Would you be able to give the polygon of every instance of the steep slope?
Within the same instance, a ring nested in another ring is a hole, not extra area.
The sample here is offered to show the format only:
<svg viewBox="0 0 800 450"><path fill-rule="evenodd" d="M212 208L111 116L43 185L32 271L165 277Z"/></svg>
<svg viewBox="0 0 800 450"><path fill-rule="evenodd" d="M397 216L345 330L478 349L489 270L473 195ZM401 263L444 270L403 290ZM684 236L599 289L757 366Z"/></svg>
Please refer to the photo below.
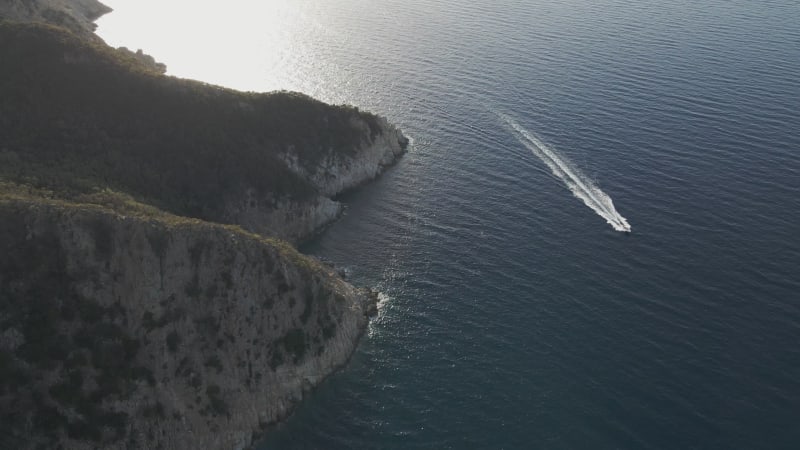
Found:
<svg viewBox="0 0 800 450"><path fill-rule="evenodd" d="M297 93L245 93L163 75L163 68L131 52L112 49L89 33L94 15L103 13L92 0L17 0L0 5L0 17L27 22L0 21L0 217L0 448L153 448L247 448L266 425L284 417L306 392L348 359L375 308L376 294L345 283L333 270L297 252L289 243L309 236L340 213L342 206L331 197L374 178L404 152L408 140L383 118L345 106L331 106Z"/></svg>
<svg viewBox="0 0 800 450"><path fill-rule="evenodd" d="M96 194L84 203L57 201L19 192L25 190L7 186L0 200L0 392L0 448L53 447L57 442L69 448L228 448L245 448L265 425L282 418L304 393L337 367L345 363L366 323L366 314L374 305L374 295L341 281L331 270L301 255L285 243L246 232L237 227L218 225L169 215L110 192ZM99 204L118 205L115 212Z"/></svg>
<svg viewBox="0 0 800 450"><path fill-rule="evenodd" d="M62 29L46 25L7 23L0 25L0 60L11 62L0 66L0 177L71 192L85 192L94 187L112 187L171 212L212 221L239 224L252 231L297 241L336 217L341 207L329 198L372 178L403 153L408 140L384 119L351 107L328 105L300 94L283 92L267 94L243 93L197 82L165 76L146 67L133 56L78 37Z"/></svg>
<svg viewBox="0 0 800 450"><path fill-rule="evenodd" d="M111 11L109 7L96 0L4 0L0 5L0 20L31 22L44 22L64 27L77 34L89 39L100 40L92 33L96 28L94 21Z"/></svg>

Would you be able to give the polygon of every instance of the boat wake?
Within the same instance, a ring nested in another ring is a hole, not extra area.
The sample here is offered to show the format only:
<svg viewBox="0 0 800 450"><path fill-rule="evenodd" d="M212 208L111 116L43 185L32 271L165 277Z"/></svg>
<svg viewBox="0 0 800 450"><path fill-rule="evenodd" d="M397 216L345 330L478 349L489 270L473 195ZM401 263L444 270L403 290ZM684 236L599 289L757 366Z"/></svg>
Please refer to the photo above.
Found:
<svg viewBox="0 0 800 450"><path fill-rule="evenodd" d="M616 231L625 232L630 232L631 228L626 219L617 212L611 198L596 185L568 160L543 142L531 132L525 129L510 117L504 114L498 114L505 123L512 128L518 140L549 167L553 174L564 182L574 196L580 199L589 207L606 220Z"/></svg>

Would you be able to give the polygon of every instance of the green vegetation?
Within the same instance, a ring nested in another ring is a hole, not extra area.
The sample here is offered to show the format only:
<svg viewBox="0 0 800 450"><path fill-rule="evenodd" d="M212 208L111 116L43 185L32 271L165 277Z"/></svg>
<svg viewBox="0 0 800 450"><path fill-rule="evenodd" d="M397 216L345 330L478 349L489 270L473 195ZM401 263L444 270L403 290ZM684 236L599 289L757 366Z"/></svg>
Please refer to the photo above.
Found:
<svg viewBox="0 0 800 450"><path fill-rule="evenodd" d="M315 273L330 273L330 269L326 268L315 259L304 256L286 241L268 237L247 231L236 225L225 225L207 222L194 218L174 215L149 205L134 200L131 196L108 189L100 189L68 199L49 189L0 180L0 207L6 207L3 217L9 217L5 224L0 220L0 233L4 226L13 227L15 223L10 217L19 214L12 211L24 211L33 203L66 211L80 211L88 213L116 216L118 214L149 220L156 226L148 232L147 239L154 252L163 259L169 246L169 235L165 229L207 227L220 232L233 233L249 245L258 243L276 252L310 278ZM278 289L278 293L282 295L294 287L287 285L280 271L275 271L274 275ZM228 289L233 286L233 278L229 271L219 274ZM33 266L35 261L25 261L24 263ZM42 243L42 248L46 248L47 243Z"/></svg>
<svg viewBox="0 0 800 450"><path fill-rule="evenodd" d="M210 367L215 368L218 374L222 372L223 371L223 367L220 359L217 355L213 355L209 357L205 360L204 366L206 367Z"/></svg>
<svg viewBox="0 0 800 450"><path fill-rule="evenodd" d="M157 417L160 418L165 418L165 409L162 403L157 401L151 405L146 406L142 408L141 413L143 417L149 418L153 418Z"/></svg>
<svg viewBox="0 0 800 450"><path fill-rule="evenodd" d="M0 178L60 191L60 195L74 196L91 192L97 187L122 191L172 213L220 222L227 199L241 197L245 188L254 188L259 194L303 200L316 192L308 183L287 169L277 156L291 145L299 153L301 163L314 168L323 149L333 148L345 154L380 131L376 117L353 108L328 105L301 94L284 92L266 94L244 93L192 81L163 76L140 63L134 56L76 36L61 28L39 24L20 24L0 22L0 60L15 63L0 65ZM358 117L370 126L372 136L366 136L353 122Z"/></svg>
<svg viewBox="0 0 800 450"><path fill-rule="evenodd" d="M284 363L283 353L278 349L274 347L270 360L269 364L270 368L274 371L278 367Z"/></svg>
<svg viewBox="0 0 800 450"><path fill-rule="evenodd" d="M302 313L300 317L302 324L307 324L310 317L311 317L313 310L313 305L315 300L315 296L312 288L310 284L305 287L306 288L304 296L304 308Z"/></svg>
<svg viewBox="0 0 800 450"><path fill-rule="evenodd" d="M220 327L218 319L215 315L210 313L200 317L194 319L195 327L200 335L210 338L218 336L219 331Z"/></svg>
<svg viewBox="0 0 800 450"><path fill-rule="evenodd" d="M209 402L210 410L214 416L222 415L229 416L229 409L227 403L222 399L221 394L221 389L216 385L211 384L206 388L206 392Z"/></svg>
<svg viewBox="0 0 800 450"><path fill-rule="evenodd" d="M179 307L172 307L167 310L157 319L154 318L154 314L152 312L148 311L143 314L142 321L143 325L148 331L166 326L182 319L185 315L185 311Z"/></svg>
<svg viewBox="0 0 800 450"><path fill-rule="evenodd" d="M282 338L282 343L286 352L292 356L295 363L299 362L302 359L306 352L306 336L304 330L297 328L293 328Z"/></svg>
<svg viewBox="0 0 800 450"><path fill-rule="evenodd" d="M180 336L177 331L173 330L167 335L166 340L167 347L170 352L175 353L182 340Z"/></svg>
<svg viewBox="0 0 800 450"><path fill-rule="evenodd" d="M186 295L191 298L196 299L200 296L201 292L202 292L200 286L199 277L196 271L193 276L191 281L186 285L184 290Z"/></svg>
<svg viewBox="0 0 800 450"><path fill-rule="evenodd" d="M14 352L0 351L0 411L18 411L11 403L30 402L36 406L19 414L2 417L0 432L13 437L27 426L26 421L42 436L55 436L61 431L74 438L108 443L123 438L128 415L104 406L101 400L125 399L139 380L155 383L149 370L135 364L140 342L129 335L117 322L120 318L119 310L112 306L104 306L81 296L75 288L76 280L64 272L59 242L54 231L46 232L35 239L26 240L22 215L8 214L6 205L0 211L5 219L0 222L0 246L7 251L0 260L0 315L5 330L10 326L20 332L22 344ZM41 378L42 371L60 374L60 378L47 384ZM72 409L80 415L74 417L64 415L66 409Z"/></svg>

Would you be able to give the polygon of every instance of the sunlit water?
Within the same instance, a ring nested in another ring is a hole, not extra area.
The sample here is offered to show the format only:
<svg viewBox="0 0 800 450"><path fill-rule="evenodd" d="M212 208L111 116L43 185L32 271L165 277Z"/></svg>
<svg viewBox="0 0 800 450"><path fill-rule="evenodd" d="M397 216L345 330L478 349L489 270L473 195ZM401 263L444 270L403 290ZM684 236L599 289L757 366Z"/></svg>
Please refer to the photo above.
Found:
<svg viewBox="0 0 800 450"><path fill-rule="evenodd" d="M171 73L247 90L297 89L332 103L350 103L385 115L416 140L411 153L376 182L345 198L349 213L304 251L324 256L351 271L353 283L377 287L389 297L348 367L330 378L303 403L293 417L270 432L262 448L546 448L739 449L800 447L800 26L800 4L790 0L681 2L604 0L582 1L289 0L206 4L134 2L101 20L101 32L112 44L144 49L169 66ZM517 135L498 112L556 152L613 201L614 211L633 225L632 234L617 232Z"/></svg>

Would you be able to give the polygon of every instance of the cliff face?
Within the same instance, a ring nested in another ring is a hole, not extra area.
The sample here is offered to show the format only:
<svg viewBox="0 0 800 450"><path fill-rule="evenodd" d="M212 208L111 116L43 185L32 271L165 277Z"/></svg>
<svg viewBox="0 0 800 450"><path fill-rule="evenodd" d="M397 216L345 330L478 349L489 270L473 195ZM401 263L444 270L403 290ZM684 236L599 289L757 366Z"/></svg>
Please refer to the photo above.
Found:
<svg viewBox="0 0 800 450"><path fill-rule="evenodd" d="M294 403L349 357L364 327L372 296L343 282L327 268L299 254L288 245L229 227L164 214L156 216L122 215L95 205L15 198L0 199L0 336L0 409L3 415L0 443L26 449L58 442L69 448L226 448L246 448L262 427L285 416Z"/></svg>
<svg viewBox="0 0 800 450"><path fill-rule="evenodd" d="M342 204L322 195L317 195L309 199L297 200L285 197L276 200L268 194L266 198L258 193L255 189L245 189L243 195L235 195L225 202L225 208L220 221L227 223L234 223L254 232L274 236L292 242L298 242L311 236L326 225L336 220L341 213L343 208Z"/></svg>
<svg viewBox="0 0 800 450"><path fill-rule="evenodd" d="M29 21L50 23L61 26L90 39L98 39L93 33L96 28L94 21L111 11L109 7L96 0L4 0L0 5L0 19L16 21Z"/></svg>
<svg viewBox="0 0 800 450"><path fill-rule="evenodd" d="M346 153L331 147L316 149L313 162L308 162L294 145L289 145L280 155L280 159L289 170L313 186L319 194L304 201L294 201L286 197L276 201L270 196L266 199L262 197L253 189L246 190L244 194L228 200L222 221L238 224L256 232L273 235L295 242L308 237L327 224L335 220L342 212L342 205L331 198L374 179L397 160L406 150L409 140L383 117L376 117L371 129L367 121L355 115L350 120L350 124L363 138Z"/></svg>
<svg viewBox="0 0 800 450"><path fill-rule="evenodd" d="M115 51L100 43L88 42L53 27L0 24L0 60L15 62L0 66L0 106L0 150L8 164L0 165L0 177L61 189L85 191L88 186L110 186L175 214L240 225L251 231L295 241L308 236L338 215L342 207L330 198L373 178L405 151L407 139L383 118L349 107L328 105L301 94L281 92L262 94L244 93L196 82L164 76L127 53ZM73 173L51 167L54 160Z"/></svg>
<svg viewBox="0 0 800 450"><path fill-rule="evenodd" d="M333 148L323 148L318 150L319 157L315 164L309 166L302 163L298 154L293 146L289 146L281 156L288 168L308 181L323 195L332 197L373 179L405 152L409 140L383 117L378 117L372 125L359 117L352 117L351 124L364 138L351 154L338 152Z"/></svg>
<svg viewBox="0 0 800 450"><path fill-rule="evenodd" d="M4 0L0 5L0 20L6 20L18 22L32 22L47 23L65 28L85 39L99 42L103 42L94 32L98 26L94 22L102 16L109 13L112 9L96 0ZM161 73L166 73L166 65L158 62L151 56L143 53L141 49L134 52L125 47L119 47L118 51L136 59L143 65L154 71Z"/></svg>
<svg viewBox="0 0 800 450"><path fill-rule="evenodd" d="M0 18L27 21L22 23L0 21L0 137L0 448L134 449L143 448L227 449L248 447L265 425L285 417L306 392L348 359L367 323L366 313L375 309L375 295L347 284L329 268L296 252L288 242L308 237L341 214L342 206L332 198L375 177L405 151L408 140L385 119L349 106L331 106L297 93L245 93L162 75L164 69L142 55L110 48L92 34L92 19L107 11L92 0L14 0L0 4Z"/></svg>
<svg viewBox="0 0 800 450"><path fill-rule="evenodd" d="M288 242L306 238L340 215L343 206L332 197L374 178L406 150L407 138L383 118L346 106L330 106L298 93L244 93L163 75L163 68L141 54L112 49L91 33L93 20L109 10L93 0L14 0L0 4L0 83L0 448L132 449L145 448L247 448L267 424L284 418L308 390L349 359L375 305L375 295L344 282L333 270L297 252Z"/></svg>

